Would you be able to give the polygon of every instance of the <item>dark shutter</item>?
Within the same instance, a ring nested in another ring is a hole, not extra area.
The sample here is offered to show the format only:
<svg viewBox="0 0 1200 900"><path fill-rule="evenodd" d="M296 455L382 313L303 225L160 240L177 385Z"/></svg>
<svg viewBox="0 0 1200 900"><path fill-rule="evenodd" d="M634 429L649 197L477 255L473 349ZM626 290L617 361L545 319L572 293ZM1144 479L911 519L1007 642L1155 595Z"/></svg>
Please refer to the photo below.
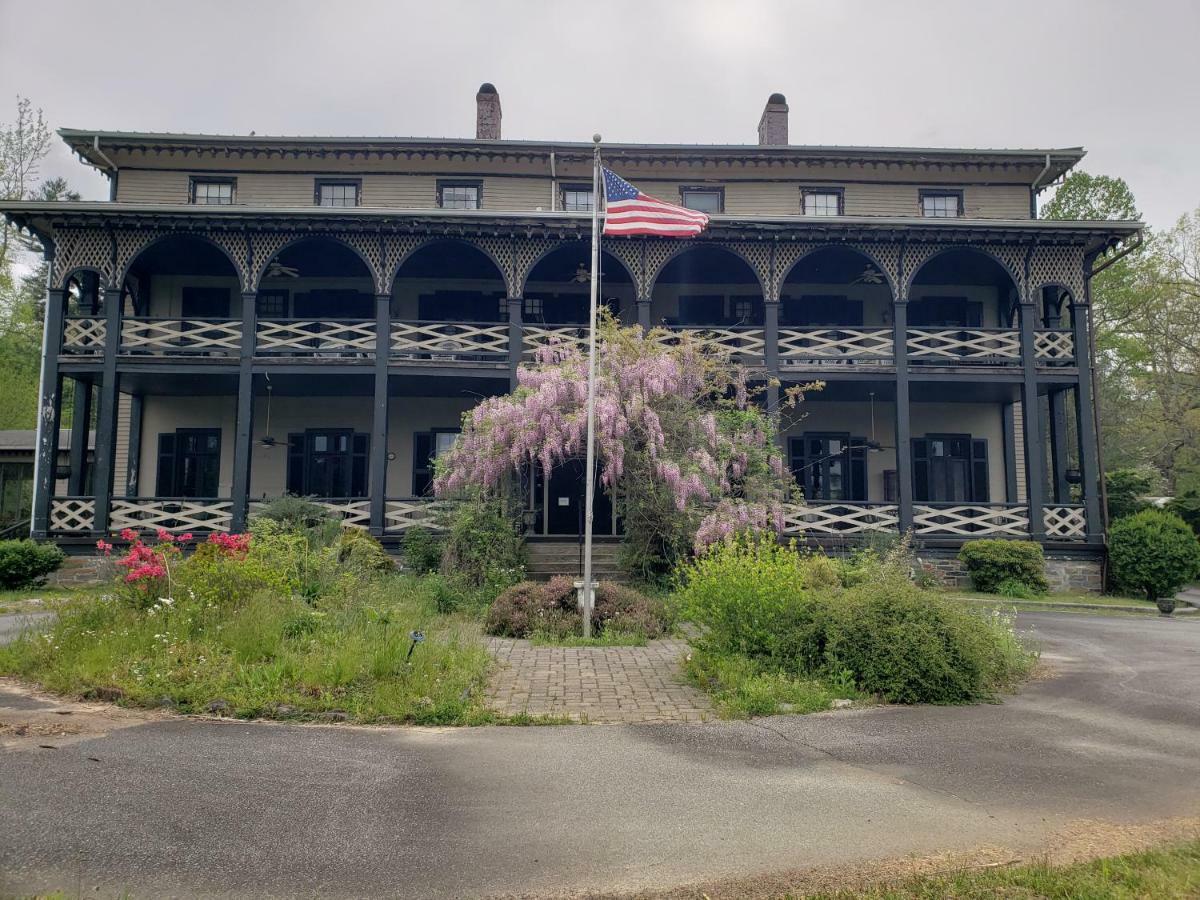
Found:
<svg viewBox="0 0 1200 900"><path fill-rule="evenodd" d="M850 439L848 485L847 501L867 501L867 476L866 439L862 437L854 437Z"/></svg>
<svg viewBox="0 0 1200 900"><path fill-rule="evenodd" d="M973 439L971 443L972 489L972 502L979 503L989 502L990 496L990 486L987 445L986 439Z"/></svg>
<svg viewBox="0 0 1200 900"><path fill-rule="evenodd" d="M158 452L156 486L156 497L175 497L176 443L176 433L170 433L160 433L158 437Z"/></svg>
<svg viewBox="0 0 1200 900"><path fill-rule="evenodd" d="M928 439L920 438L911 439L912 457L913 501L918 502L929 502L930 492L930 468L928 455L929 449Z"/></svg>
<svg viewBox="0 0 1200 900"><path fill-rule="evenodd" d="M368 473L369 435L365 433L355 433L352 438L352 446L350 493L350 497L366 497L368 488Z"/></svg>
<svg viewBox="0 0 1200 900"><path fill-rule="evenodd" d="M288 434L287 441L286 492L297 496L306 495L304 474L305 452L305 434Z"/></svg>

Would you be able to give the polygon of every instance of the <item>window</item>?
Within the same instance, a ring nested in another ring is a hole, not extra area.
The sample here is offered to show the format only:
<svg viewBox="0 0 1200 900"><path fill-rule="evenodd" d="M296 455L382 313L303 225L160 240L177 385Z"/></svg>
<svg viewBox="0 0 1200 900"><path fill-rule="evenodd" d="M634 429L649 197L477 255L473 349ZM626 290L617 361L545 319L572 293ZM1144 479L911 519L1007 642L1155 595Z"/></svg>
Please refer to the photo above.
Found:
<svg viewBox="0 0 1200 900"><path fill-rule="evenodd" d="M434 475L434 460L452 447L459 433L458 429L440 429L429 432L419 432L414 434L413 477L413 497L431 496L433 492L432 487Z"/></svg>
<svg viewBox="0 0 1200 900"><path fill-rule="evenodd" d="M190 184L190 199L193 204L204 205L230 205L234 203L236 180L232 178L192 178Z"/></svg>
<svg viewBox="0 0 1200 900"><path fill-rule="evenodd" d="M680 189L682 205L690 209L710 214L718 214L723 212L724 206L724 188L694 187L685 187Z"/></svg>
<svg viewBox="0 0 1200 900"><path fill-rule="evenodd" d="M186 318L228 318L230 314L230 290L226 288L200 287L183 287L181 295L181 317Z"/></svg>
<svg viewBox="0 0 1200 900"><path fill-rule="evenodd" d="M831 188L810 189L804 188L802 192L802 211L805 216L838 216L843 214L844 191L839 188L835 189Z"/></svg>
<svg viewBox="0 0 1200 900"><path fill-rule="evenodd" d="M731 325L762 325L764 321L764 304L761 296L745 295L739 295L730 297L731 307Z"/></svg>
<svg viewBox="0 0 1200 900"><path fill-rule="evenodd" d="M0 466L0 528L4 528L23 521L27 522L32 508L33 482L33 463L15 462L2 462Z"/></svg>
<svg viewBox="0 0 1200 900"><path fill-rule="evenodd" d="M562 210L567 211L592 211L594 198L591 186L585 185L564 185L561 192L562 200Z"/></svg>
<svg viewBox="0 0 1200 900"><path fill-rule="evenodd" d="M272 290L260 290L257 295L257 317L266 319L287 317L288 309L288 290L274 289Z"/></svg>
<svg viewBox="0 0 1200 900"><path fill-rule="evenodd" d="M800 437L792 437L789 443L791 469L802 489L804 500L810 502L858 502L867 500L866 443L864 438L851 436L846 433L807 433Z"/></svg>
<svg viewBox="0 0 1200 900"><path fill-rule="evenodd" d="M921 212L924 217L943 217L950 218L962 216L963 196L961 191L931 191L921 190L920 195Z"/></svg>
<svg viewBox="0 0 1200 900"><path fill-rule="evenodd" d="M781 305L781 324L791 326L828 327L834 326L855 327L863 325L863 302L859 300L851 300L843 295L803 295L799 297L783 297Z"/></svg>
<svg viewBox="0 0 1200 900"><path fill-rule="evenodd" d="M359 203L360 182L356 180L318 180L316 184L315 199L316 204L323 207L357 207Z"/></svg>
<svg viewBox="0 0 1200 900"><path fill-rule="evenodd" d="M948 502L985 503L989 501L989 479L987 441L962 434L931 434L912 440L914 500L918 502Z"/></svg>
<svg viewBox="0 0 1200 900"><path fill-rule="evenodd" d="M364 433L355 433L349 429L311 429L302 433L288 434L287 492L300 496L311 496L329 498L367 497L367 470L369 436Z"/></svg>
<svg viewBox="0 0 1200 900"><path fill-rule="evenodd" d="M220 429L179 429L174 432L160 433L158 439L158 463L156 485L156 495L160 497L203 498L218 497L221 433Z"/></svg>
<svg viewBox="0 0 1200 900"><path fill-rule="evenodd" d="M481 200L482 186L481 182L438 182L438 204L441 208L452 209L481 209Z"/></svg>
<svg viewBox="0 0 1200 900"><path fill-rule="evenodd" d="M527 294L523 300L522 309L522 317L532 321L543 321L544 309L544 298L540 296L532 296Z"/></svg>

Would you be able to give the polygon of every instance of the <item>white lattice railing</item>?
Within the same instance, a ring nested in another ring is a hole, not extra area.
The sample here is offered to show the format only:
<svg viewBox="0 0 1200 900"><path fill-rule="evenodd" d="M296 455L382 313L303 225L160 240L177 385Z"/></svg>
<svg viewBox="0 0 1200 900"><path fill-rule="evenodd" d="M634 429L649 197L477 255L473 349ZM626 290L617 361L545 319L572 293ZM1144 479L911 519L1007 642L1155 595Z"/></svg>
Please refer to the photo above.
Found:
<svg viewBox="0 0 1200 900"><path fill-rule="evenodd" d="M452 506L452 502L418 498L416 499L386 499L385 504L385 530L389 532L398 532L414 526L420 526L433 530L442 530L441 514Z"/></svg>
<svg viewBox="0 0 1200 900"><path fill-rule="evenodd" d="M63 533L86 532L92 530L95 519L95 500L90 497L59 497L51 499L49 506L48 529L51 533Z"/></svg>
<svg viewBox="0 0 1200 900"><path fill-rule="evenodd" d="M1040 361L1057 362L1070 362L1075 360L1074 336L1072 332L1063 330L1038 330L1035 334L1034 342L1036 358Z"/></svg>
<svg viewBox="0 0 1200 900"><path fill-rule="evenodd" d="M198 320L155 318L125 318L121 324L121 353L231 355L239 350L241 339L241 323L237 320Z"/></svg>
<svg viewBox="0 0 1200 900"><path fill-rule="evenodd" d="M106 324L104 319L85 317L69 317L64 322L62 349L64 353L83 354L97 354L103 351L106 333Z"/></svg>
<svg viewBox="0 0 1200 900"><path fill-rule="evenodd" d="M118 497L112 500L109 528L114 532L128 527L137 530L151 530L163 528L173 531L228 531L232 517L232 501L227 499Z"/></svg>
<svg viewBox="0 0 1200 900"><path fill-rule="evenodd" d="M1046 506L1043 510L1043 524L1047 537L1068 540L1077 540L1086 538L1087 522L1084 506Z"/></svg>
<svg viewBox="0 0 1200 900"><path fill-rule="evenodd" d="M907 333L907 348L910 359L919 362L949 363L970 362L1006 362L1020 361L1020 331L1009 329L910 329Z"/></svg>
<svg viewBox="0 0 1200 900"><path fill-rule="evenodd" d="M826 503L822 504L787 504L784 509L784 533L843 535L870 532L888 532L898 530L898 507L894 504L848 503Z"/></svg>
<svg viewBox="0 0 1200 900"><path fill-rule="evenodd" d="M890 362L894 356L894 343L891 329L804 328L781 328L779 332L779 356L782 363L787 364Z"/></svg>
<svg viewBox="0 0 1200 900"><path fill-rule="evenodd" d="M677 334L689 334L703 344L706 350L728 354L734 358L762 361L765 351L765 337L763 328L750 327L672 326L671 333L660 333L655 339L659 344L668 345L677 342Z"/></svg>
<svg viewBox="0 0 1200 900"><path fill-rule="evenodd" d="M913 524L915 533L919 535L935 535L977 537L987 535L1028 536L1030 521L1028 507L1021 505L995 504L949 504L913 505Z"/></svg>
<svg viewBox="0 0 1200 900"><path fill-rule="evenodd" d="M535 326L525 325L522 329L522 348L525 356L532 356L537 349L548 344L557 343L576 346L586 349L588 331L586 326Z"/></svg>
<svg viewBox="0 0 1200 900"><path fill-rule="evenodd" d="M370 524L370 499L318 498L311 501L321 506L336 516L341 516L343 526L363 528L368 528Z"/></svg>
<svg viewBox="0 0 1200 900"><path fill-rule="evenodd" d="M391 351L393 356L448 361L489 357L508 356L508 325L504 323L456 323L409 321L392 321L391 326Z"/></svg>
<svg viewBox="0 0 1200 900"><path fill-rule="evenodd" d="M326 357L359 357L373 354L376 346L374 322L365 320L259 320L256 329L256 354Z"/></svg>

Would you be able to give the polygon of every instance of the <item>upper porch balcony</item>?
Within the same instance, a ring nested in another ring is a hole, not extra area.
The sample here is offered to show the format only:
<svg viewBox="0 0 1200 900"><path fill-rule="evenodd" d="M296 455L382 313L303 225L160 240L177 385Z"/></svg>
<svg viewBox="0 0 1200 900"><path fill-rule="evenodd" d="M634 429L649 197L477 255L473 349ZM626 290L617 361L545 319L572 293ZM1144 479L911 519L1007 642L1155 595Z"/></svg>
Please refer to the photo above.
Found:
<svg viewBox="0 0 1200 900"><path fill-rule="evenodd" d="M398 263L387 293L377 293L378 278L357 250L332 237L304 238L283 247L261 267L254 292L242 292L237 269L217 246L199 236L171 236L150 245L130 263L122 293L114 355L127 363L176 362L235 365L246 355L258 365L288 364L369 365L383 351L394 366L507 369L549 341L585 342L589 284L587 241L565 241L528 265L514 298L514 280L484 244L446 238L425 243ZM1060 288L1046 288L1033 304L1023 305L1011 270L994 257L973 248L952 248L930 256L904 283L906 328L898 329L894 280L861 248L829 245L804 254L779 275L775 299L768 302L761 275L746 257L716 243L682 246L655 271L652 282L639 286L626 259L606 250L602 255L601 301L622 323L664 328L656 341L687 332L740 363L781 373L892 372L901 356L910 369L1018 369L1026 362L1019 316L1035 316L1030 357L1036 367L1061 369L1075 365L1072 297ZM61 356L66 363L91 364L105 356L111 320L95 282L82 275L68 282L69 306L62 333Z"/></svg>

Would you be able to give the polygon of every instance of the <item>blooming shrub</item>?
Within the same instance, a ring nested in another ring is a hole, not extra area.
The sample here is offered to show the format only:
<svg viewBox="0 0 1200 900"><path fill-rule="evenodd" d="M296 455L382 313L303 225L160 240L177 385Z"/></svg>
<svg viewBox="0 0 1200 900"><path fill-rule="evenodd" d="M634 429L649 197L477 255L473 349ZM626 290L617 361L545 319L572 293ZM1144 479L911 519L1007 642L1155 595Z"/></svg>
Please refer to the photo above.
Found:
<svg viewBox="0 0 1200 900"><path fill-rule="evenodd" d="M698 339L660 329L644 334L639 327L623 328L607 316L599 325L596 392L596 448L600 483L621 502L627 542L636 549L629 557L645 570L640 575L661 574L694 545L698 549L745 528L782 528L782 501L792 482L774 442L775 424L755 402L748 384L749 370L707 349ZM440 496L471 488L499 492L513 475L537 464L544 471L585 453L588 358L575 344L550 344L538 350L534 365L519 369L517 390L508 395L489 398L464 415L462 432L452 449L439 457L435 487ZM637 489L617 490L622 483Z"/></svg>
<svg viewBox="0 0 1200 900"><path fill-rule="evenodd" d="M476 497L459 505L453 512L442 546L440 570L443 575L461 580L472 588L490 587L496 593L523 578L526 559L525 547L516 522L509 514L506 506L501 500Z"/></svg>
<svg viewBox="0 0 1200 900"><path fill-rule="evenodd" d="M189 542L194 538L190 532L177 537L164 528L157 529L155 544L143 542L142 535L129 527L120 531L120 538L130 543L124 555L115 560L117 571L117 595L125 602L139 609L148 609L158 603L160 598L171 598L174 572L182 553L179 544ZM105 557L111 557L115 548L111 543L101 540L97 542L97 550Z"/></svg>

